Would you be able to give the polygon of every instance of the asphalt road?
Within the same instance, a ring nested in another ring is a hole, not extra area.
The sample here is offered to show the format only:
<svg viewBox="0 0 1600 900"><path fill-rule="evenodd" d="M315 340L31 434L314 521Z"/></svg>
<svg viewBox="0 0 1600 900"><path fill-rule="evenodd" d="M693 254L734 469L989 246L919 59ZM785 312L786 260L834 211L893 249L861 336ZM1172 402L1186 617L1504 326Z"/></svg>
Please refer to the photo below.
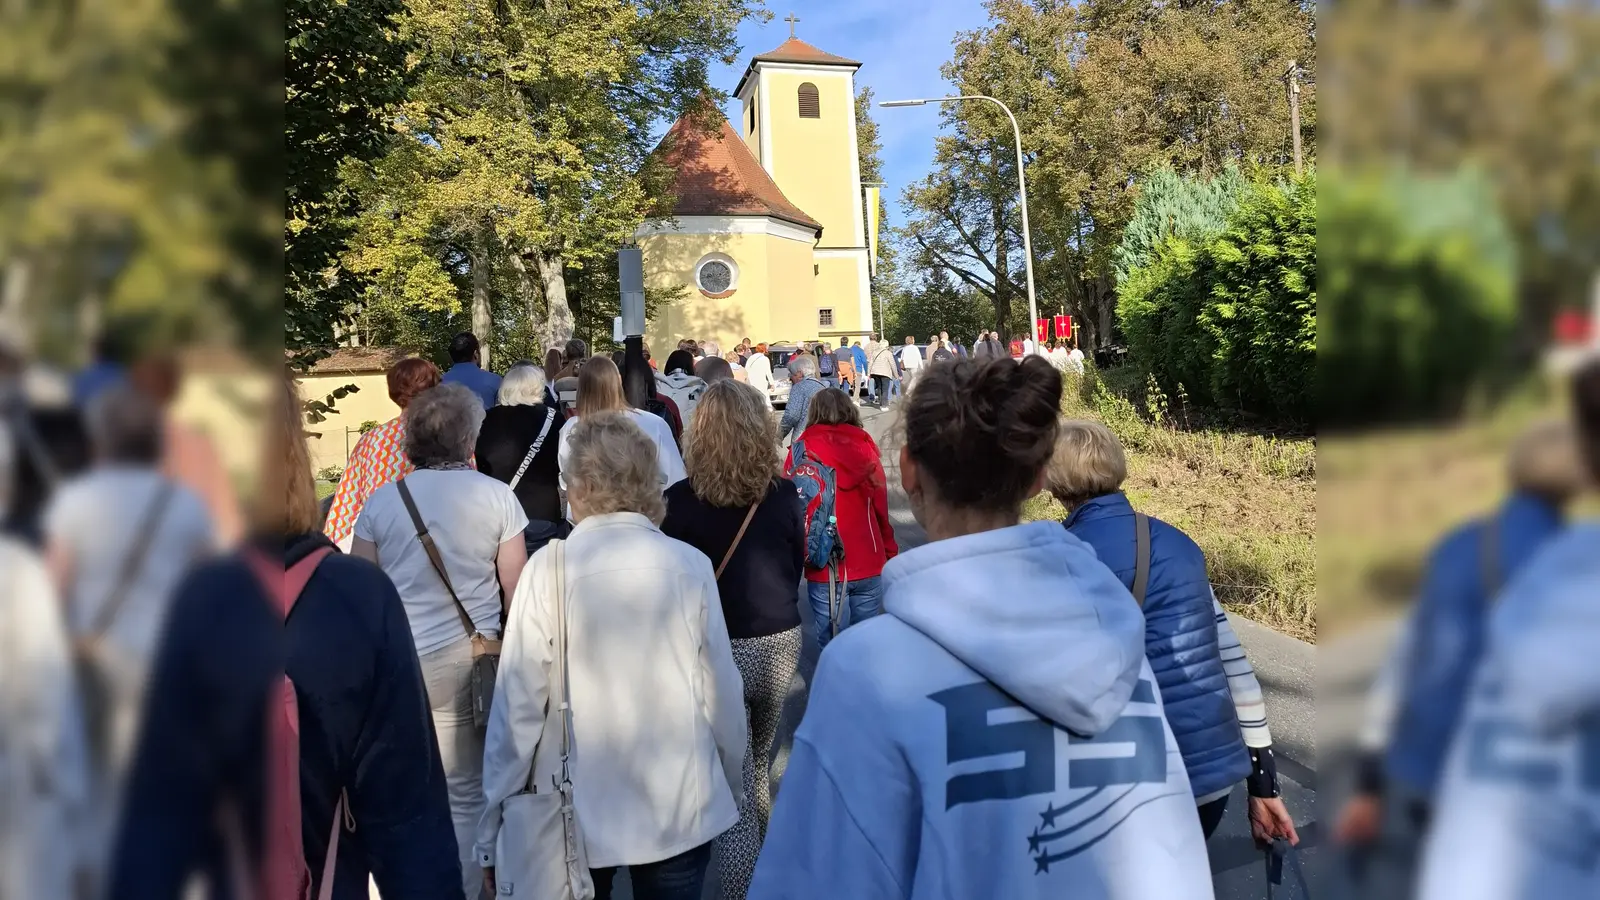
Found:
<svg viewBox="0 0 1600 900"><path fill-rule="evenodd" d="M1300 858L1307 871L1313 893L1322 896L1321 885L1326 879L1318 846L1323 843L1323 828L1317 817L1317 771L1316 648L1236 616L1232 621L1264 688L1285 800L1302 839ZM1246 814L1246 793L1241 784L1230 799L1224 822L1208 844L1217 900L1253 900L1267 896L1264 854L1253 845ZM862 415L869 431L885 451L884 463L890 484L890 515L901 551L927 543L927 535L914 520L903 492L898 489L897 443L893 436L894 413L864 407ZM810 682L819 654L814 641L807 639L800 666L791 685L775 757L774 778L780 785L794 733L804 714ZM812 615L802 593L796 597L807 635L811 634ZM616 897L631 900L632 894L619 881ZM714 870L705 897L717 897Z"/></svg>

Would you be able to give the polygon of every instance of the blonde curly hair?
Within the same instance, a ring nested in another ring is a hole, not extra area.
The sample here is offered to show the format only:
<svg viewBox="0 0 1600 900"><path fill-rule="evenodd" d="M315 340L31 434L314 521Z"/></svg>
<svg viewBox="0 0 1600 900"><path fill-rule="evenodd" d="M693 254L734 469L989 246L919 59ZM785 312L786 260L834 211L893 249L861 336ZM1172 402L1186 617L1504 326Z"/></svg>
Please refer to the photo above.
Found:
<svg viewBox="0 0 1600 900"><path fill-rule="evenodd" d="M629 512L643 515L658 525L664 520L666 510L661 490L657 446L627 412L600 412L581 417L575 422L569 442L570 455L566 478L571 489L570 495L584 517Z"/></svg>
<svg viewBox="0 0 1600 900"><path fill-rule="evenodd" d="M746 383L728 380L716 382L705 390L694 410L694 426L686 438L685 466L692 490L699 498L715 507L747 507L763 499L779 471L776 426L760 392Z"/></svg>

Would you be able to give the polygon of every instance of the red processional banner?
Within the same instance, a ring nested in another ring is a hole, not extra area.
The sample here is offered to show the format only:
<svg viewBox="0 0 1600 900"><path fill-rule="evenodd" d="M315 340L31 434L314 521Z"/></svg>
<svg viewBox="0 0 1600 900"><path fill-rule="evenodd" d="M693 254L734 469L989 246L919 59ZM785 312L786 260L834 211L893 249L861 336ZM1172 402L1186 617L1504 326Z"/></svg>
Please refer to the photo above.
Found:
<svg viewBox="0 0 1600 900"><path fill-rule="evenodd" d="M1049 320L1042 318L1036 320L1036 340L1042 342L1048 339L1048 328Z"/></svg>
<svg viewBox="0 0 1600 900"><path fill-rule="evenodd" d="M1071 325L1072 317L1065 315L1058 315L1054 317L1054 332L1056 340L1064 340L1071 338Z"/></svg>

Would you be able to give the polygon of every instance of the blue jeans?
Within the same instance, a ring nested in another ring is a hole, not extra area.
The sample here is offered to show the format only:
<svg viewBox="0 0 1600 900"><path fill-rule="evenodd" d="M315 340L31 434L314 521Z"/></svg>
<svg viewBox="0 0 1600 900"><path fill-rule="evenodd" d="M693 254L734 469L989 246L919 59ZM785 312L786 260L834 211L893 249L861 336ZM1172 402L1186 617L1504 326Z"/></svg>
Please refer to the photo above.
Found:
<svg viewBox="0 0 1600 900"><path fill-rule="evenodd" d="M850 582L846 585L838 584L835 589L844 588L844 597L836 601L841 611L840 632L851 625L879 615L882 611L883 588L880 576ZM833 637L832 616L829 604L829 587L827 583L808 582L808 594L814 620L819 646L825 648Z"/></svg>
<svg viewBox="0 0 1600 900"><path fill-rule="evenodd" d="M634 897L638 900L700 900L711 855L711 844L707 843L678 855L655 863L627 866ZM591 869L595 890L595 900L610 900L617 868Z"/></svg>

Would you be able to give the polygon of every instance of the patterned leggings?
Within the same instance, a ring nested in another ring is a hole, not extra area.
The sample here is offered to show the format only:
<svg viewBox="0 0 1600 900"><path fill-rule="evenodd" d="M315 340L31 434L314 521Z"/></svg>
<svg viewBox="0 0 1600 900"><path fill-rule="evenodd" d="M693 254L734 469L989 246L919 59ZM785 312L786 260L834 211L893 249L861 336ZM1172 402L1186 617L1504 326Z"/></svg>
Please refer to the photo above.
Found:
<svg viewBox="0 0 1600 900"><path fill-rule="evenodd" d="M720 879L722 900L744 900L753 876L771 810L771 755L789 686L798 665L802 646L802 630L798 627L772 635L731 641L735 663L743 679L748 722L748 740L743 767L745 804L739 822L714 841Z"/></svg>

